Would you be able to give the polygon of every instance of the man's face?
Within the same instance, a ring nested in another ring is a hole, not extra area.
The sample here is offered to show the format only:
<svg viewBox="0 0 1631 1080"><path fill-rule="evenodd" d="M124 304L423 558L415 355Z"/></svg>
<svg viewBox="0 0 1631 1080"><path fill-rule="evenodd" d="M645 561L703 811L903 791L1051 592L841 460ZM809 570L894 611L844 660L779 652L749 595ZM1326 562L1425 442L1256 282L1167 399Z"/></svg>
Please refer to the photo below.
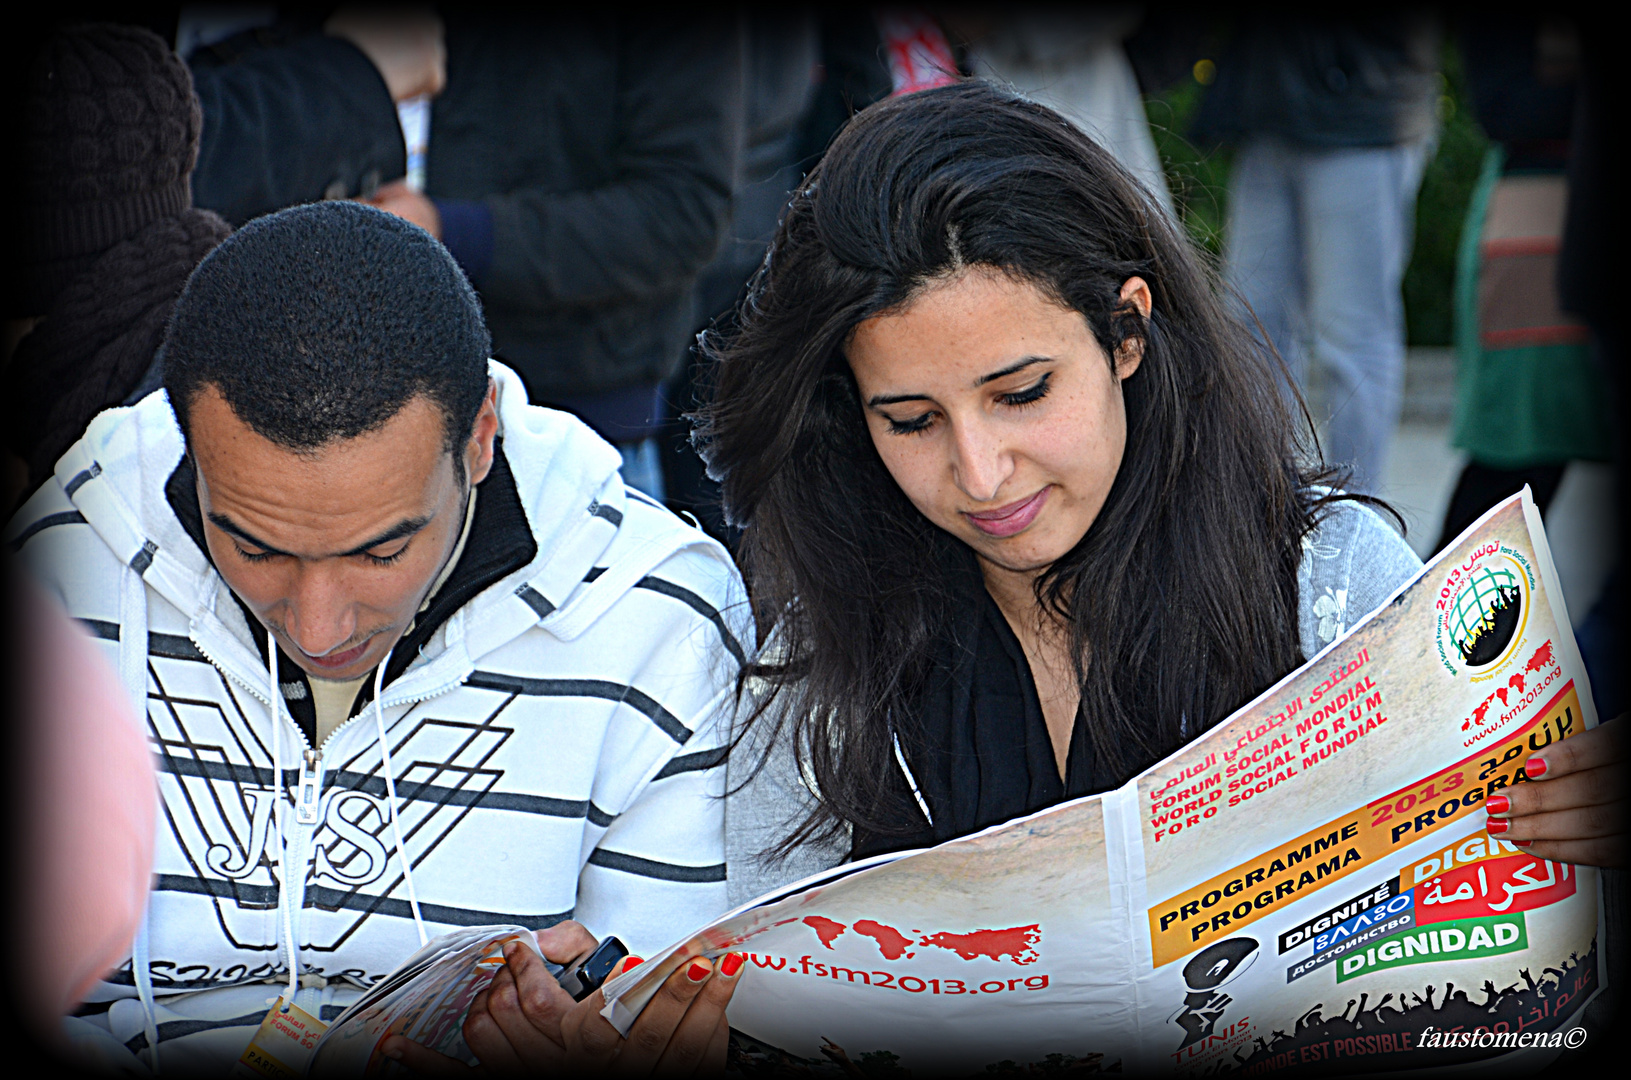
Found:
<svg viewBox="0 0 1631 1080"><path fill-rule="evenodd" d="M461 482L453 455L445 450L443 414L428 398L415 397L378 430L302 454L264 438L239 419L217 389L209 385L195 398L190 411L189 437L209 554L224 580L276 637L277 643L308 675L329 680L351 680L375 668L402 636L455 545L463 525L467 483ZM468 443L461 450L470 484L482 482L490 468L497 425L494 394L490 389Z"/></svg>

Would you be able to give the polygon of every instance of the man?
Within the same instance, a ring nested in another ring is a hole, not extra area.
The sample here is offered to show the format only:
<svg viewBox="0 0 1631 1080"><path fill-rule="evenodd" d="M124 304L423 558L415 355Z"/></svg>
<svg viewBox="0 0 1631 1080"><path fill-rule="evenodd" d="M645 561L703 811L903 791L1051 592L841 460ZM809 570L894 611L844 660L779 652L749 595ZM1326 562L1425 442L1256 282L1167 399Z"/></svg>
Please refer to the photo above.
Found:
<svg viewBox="0 0 1631 1080"><path fill-rule="evenodd" d="M1225 250L1228 282L1248 305L1305 393L1310 387L1310 362L1322 375L1326 457L1353 468L1350 489L1377 493L1401 409L1406 344L1402 284L1412 248L1417 193L1437 134L1439 32L1432 14L1385 12L1366 16L1266 13L1250 15L1217 65L1217 80L1202 102L1194 137L1237 142L1229 184Z"/></svg>
<svg viewBox="0 0 1631 1080"><path fill-rule="evenodd" d="M374 204L420 224L446 243L481 294L500 357L520 374L533 400L569 409L618 446L630 485L661 499L659 384L674 372L692 334L692 285L725 239L741 143L743 55L741 30L731 14L573 13L445 11L447 88L431 104L423 195L400 183L380 187Z"/></svg>
<svg viewBox="0 0 1631 1080"><path fill-rule="evenodd" d="M171 1070L216 1069L235 1061L294 969L300 1007L326 1020L417 948L422 938L465 924L516 923L539 929L574 918L599 937L614 932L638 953L662 946L725 906L721 792L725 718L752 630L739 577L719 544L622 484L619 454L572 417L528 405L518 377L494 362L476 298L448 252L417 227L359 204L330 201L255 220L208 256L187 284L164 341L165 392L99 416L13 522L10 545L101 641L143 714L160 773L162 804L151 904L131 961L90 996L107 1010L90 1019L130 1050Z"/></svg>

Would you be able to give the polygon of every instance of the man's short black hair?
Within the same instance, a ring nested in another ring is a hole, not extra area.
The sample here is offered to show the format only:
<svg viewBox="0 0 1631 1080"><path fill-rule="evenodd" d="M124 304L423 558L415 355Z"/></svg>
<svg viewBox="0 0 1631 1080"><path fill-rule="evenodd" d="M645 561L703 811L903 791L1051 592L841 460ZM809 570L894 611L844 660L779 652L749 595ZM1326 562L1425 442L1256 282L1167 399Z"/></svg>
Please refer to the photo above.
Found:
<svg viewBox="0 0 1631 1080"><path fill-rule="evenodd" d="M487 390L490 341L477 297L451 254L424 230L397 217L357 203L330 201L291 208L250 222L215 249L195 268L175 308L163 342L164 384L181 429L187 433L190 407L204 387L216 386L238 418L264 438L305 452L378 429L416 396L425 395L443 414L447 448L462 467L458 450L468 438Z"/></svg>

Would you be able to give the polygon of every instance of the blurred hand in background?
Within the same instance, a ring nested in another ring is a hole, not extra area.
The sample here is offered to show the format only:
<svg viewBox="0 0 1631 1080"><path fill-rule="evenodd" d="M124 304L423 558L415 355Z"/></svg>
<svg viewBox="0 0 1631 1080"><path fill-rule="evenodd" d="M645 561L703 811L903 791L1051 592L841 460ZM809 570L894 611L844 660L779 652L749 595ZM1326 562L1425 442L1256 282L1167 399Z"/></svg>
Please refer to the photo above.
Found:
<svg viewBox="0 0 1631 1080"><path fill-rule="evenodd" d="M434 202L423 194L414 190L404 181L399 180L381 186L364 202L393 214L421 227L438 239L442 238L442 224L440 214Z"/></svg>
<svg viewBox="0 0 1631 1080"><path fill-rule="evenodd" d="M324 24L324 33L349 41L365 54L378 69L394 101L401 102L415 97L438 95L446 85L446 53L443 22L430 7L391 8L347 5L337 10Z"/></svg>

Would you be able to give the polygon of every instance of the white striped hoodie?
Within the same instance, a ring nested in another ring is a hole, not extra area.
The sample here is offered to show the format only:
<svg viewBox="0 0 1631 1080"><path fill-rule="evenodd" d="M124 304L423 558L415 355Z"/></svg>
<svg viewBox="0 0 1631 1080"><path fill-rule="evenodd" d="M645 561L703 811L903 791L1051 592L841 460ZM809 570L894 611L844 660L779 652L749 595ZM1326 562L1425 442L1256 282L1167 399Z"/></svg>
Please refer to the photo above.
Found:
<svg viewBox="0 0 1631 1080"><path fill-rule="evenodd" d="M755 639L740 578L723 546L646 497L623 486L618 452L571 415L529 405L518 376L494 362L502 449L538 550L532 561L489 585L449 616L382 696L401 826L424 919L432 936L463 924L516 923L536 928L574 917L597 935L618 934L637 954L669 943L726 907L721 768L737 673ZM100 415L8 526L9 547L96 634L146 720L163 801L147 930L128 961L93 994L91 1038L150 1060L149 1033L156 1029L164 1072L213 1071L236 1060L289 973L279 889L290 888L305 1008L328 1019L419 946L388 814L380 746L371 706L333 732L305 780L315 804L308 823L286 808L285 854L271 840L272 751L266 658L227 587L173 512L163 488L183 456L182 438L163 392ZM280 706L284 799L298 796L307 737Z"/></svg>

